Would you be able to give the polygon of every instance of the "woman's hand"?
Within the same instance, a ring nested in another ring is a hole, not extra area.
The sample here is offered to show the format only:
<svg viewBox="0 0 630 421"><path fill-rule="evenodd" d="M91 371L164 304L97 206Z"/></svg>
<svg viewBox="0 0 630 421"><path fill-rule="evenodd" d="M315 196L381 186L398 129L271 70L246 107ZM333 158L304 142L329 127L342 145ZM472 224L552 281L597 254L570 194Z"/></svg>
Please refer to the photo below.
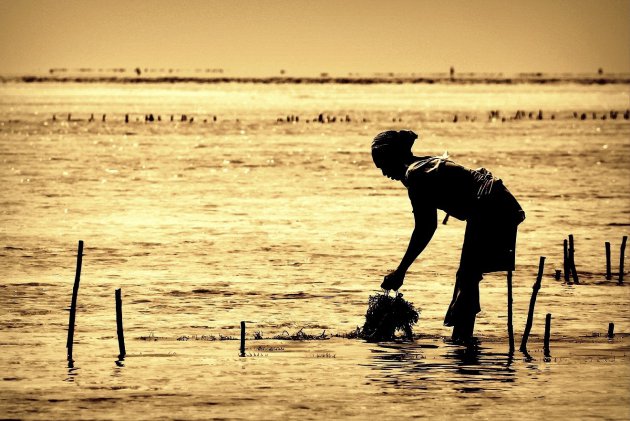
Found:
<svg viewBox="0 0 630 421"><path fill-rule="evenodd" d="M383 281L380 287L385 290L391 290L398 291L404 282L405 272L397 269L385 276Z"/></svg>

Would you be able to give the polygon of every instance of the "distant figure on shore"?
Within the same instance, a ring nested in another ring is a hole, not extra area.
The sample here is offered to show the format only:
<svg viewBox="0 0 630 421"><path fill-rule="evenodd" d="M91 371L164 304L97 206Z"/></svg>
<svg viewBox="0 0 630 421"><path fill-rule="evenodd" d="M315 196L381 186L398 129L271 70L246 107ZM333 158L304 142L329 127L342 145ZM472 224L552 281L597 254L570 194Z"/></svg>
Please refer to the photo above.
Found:
<svg viewBox="0 0 630 421"><path fill-rule="evenodd" d="M453 80L454 80L455 72L455 70L453 66L451 66L450 69L450 79Z"/></svg>
<svg viewBox="0 0 630 421"><path fill-rule="evenodd" d="M453 327L452 340L466 343L472 339L476 315L480 311L479 294L479 285L484 273L513 270L515 262L515 248L517 227L525 218L525 214L518 202L501 181L484 168L472 170L456 164L445 156L413 156L411 149L417 135L411 131L384 131L374 138L371 148L373 161L386 177L399 181L407 188L413 211L415 224L408 247L397 269L385 276L380 288L387 290L397 290L402 286L407 270L429 243L437 227L437 208L458 219L467 221L459 268L457 272L453 296L443 324Z"/></svg>

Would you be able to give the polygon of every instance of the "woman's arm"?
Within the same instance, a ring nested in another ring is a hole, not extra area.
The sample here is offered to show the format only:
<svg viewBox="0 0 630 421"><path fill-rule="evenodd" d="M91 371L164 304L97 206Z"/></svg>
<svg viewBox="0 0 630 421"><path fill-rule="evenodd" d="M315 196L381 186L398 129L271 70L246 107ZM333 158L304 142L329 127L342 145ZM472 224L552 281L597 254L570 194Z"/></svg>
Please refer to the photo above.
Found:
<svg viewBox="0 0 630 421"><path fill-rule="evenodd" d="M419 256L429 243L437 227L437 208L422 208L420 209L414 208L414 214L415 226L413 231L406 251L397 269L393 271L384 278L381 288L388 290L390 289L397 290L402 286L407 270L415 260Z"/></svg>
<svg viewBox="0 0 630 421"><path fill-rule="evenodd" d="M437 227L437 209L433 209L421 215L419 217L415 215L419 212L414 212L415 226L411 236L409 244L405 254L397 270L406 272L411 265L420 254L426 247L430 241Z"/></svg>

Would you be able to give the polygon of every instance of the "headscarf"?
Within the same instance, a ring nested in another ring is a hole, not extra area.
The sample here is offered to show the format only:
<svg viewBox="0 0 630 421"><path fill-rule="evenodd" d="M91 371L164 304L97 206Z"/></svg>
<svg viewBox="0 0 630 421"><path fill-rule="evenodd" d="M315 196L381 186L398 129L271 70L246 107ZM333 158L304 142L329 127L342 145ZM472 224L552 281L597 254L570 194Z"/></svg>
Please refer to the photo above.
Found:
<svg viewBox="0 0 630 421"><path fill-rule="evenodd" d="M379 133L374 139L372 143L371 149L373 160L376 166L380 168L387 162L396 162L412 156L411 148L418 135L412 131L408 130L395 131L390 130Z"/></svg>

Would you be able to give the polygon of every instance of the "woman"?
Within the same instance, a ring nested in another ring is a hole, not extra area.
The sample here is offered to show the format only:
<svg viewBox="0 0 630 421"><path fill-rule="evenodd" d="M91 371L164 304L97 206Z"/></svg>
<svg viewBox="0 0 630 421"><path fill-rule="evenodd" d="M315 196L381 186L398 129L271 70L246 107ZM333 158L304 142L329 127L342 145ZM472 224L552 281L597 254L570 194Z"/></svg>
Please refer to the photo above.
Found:
<svg viewBox="0 0 630 421"><path fill-rule="evenodd" d="M437 227L437 208L456 218L467 221L465 236L453 296L443 324L454 327L452 340L466 342L472 338L476 314L480 311L479 296L479 285L484 273L513 270L515 261L515 247L517 227L525 218L525 214L516 200L499 179L494 178L490 172L483 168L471 170L452 162L445 157L413 156L411 148L417 136L413 131L384 131L375 137L372 146L372 156L375 164L386 177L402 182L407 187L414 214L415 226L407 249L397 269L386 275L381 287L387 290L397 290L402 286L406 272L413 262L429 243Z"/></svg>

